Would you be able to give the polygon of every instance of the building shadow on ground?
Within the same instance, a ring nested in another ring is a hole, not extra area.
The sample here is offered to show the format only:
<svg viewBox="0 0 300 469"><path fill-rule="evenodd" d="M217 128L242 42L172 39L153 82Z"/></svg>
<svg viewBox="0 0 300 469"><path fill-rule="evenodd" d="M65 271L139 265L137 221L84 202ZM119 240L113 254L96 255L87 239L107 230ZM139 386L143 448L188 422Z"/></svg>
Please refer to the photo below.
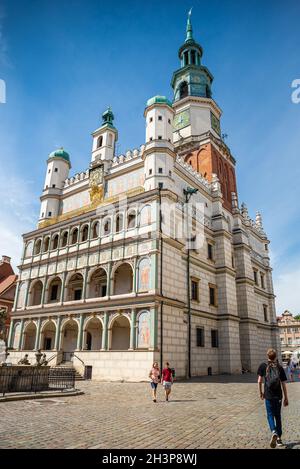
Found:
<svg viewBox="0 0 300 469"><path fill-rule="evenodd" d="M285 449L294 449L295 447L299 447L299 448L295 448L298 449L300 449L300 444L300 441L296 441L294 442L288 443L285 445Z"/></svg>
<svg viewBox="0 0 300 469"><path fill-rule="evenodd" d="M219 375L204 376L198 377L194 377L189 380L183 379L178 380L178 383L181 382L189 383L187 382L200 383L222 383L226 384L239 383L257 383L257 375L254 373L243 373L245 374L229 375L225 374Z"/></svg>

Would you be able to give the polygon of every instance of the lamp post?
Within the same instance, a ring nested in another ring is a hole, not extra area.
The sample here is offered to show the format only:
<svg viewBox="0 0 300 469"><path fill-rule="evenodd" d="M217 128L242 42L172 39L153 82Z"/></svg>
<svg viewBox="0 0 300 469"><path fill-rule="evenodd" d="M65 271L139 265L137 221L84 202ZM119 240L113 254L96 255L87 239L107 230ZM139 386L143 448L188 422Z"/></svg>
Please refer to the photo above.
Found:
<svg viewBox="0 0 300 469"><path fill-rule="evenodd" d="M188 377L191 378L191 315L190 280L190 247L188 243L187 248L187 281L188 315ZM186 212L186 237L189 243L188 228L189 224L188 223L188 204L190 199L192 195L198 192L198 189L192 188L188 186L186 189L182 189L185 196Z"/></svg>

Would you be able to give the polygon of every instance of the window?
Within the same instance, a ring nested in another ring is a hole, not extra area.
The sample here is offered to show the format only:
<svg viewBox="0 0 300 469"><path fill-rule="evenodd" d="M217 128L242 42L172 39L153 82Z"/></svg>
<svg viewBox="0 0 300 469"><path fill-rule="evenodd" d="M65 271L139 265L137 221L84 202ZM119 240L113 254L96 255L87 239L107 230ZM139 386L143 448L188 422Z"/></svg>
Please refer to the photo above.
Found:
<svg viewBox="0 0 300 469"><path fill-rule="evenodd" d="M109 218L104 222L103 231L104 233L102 234L106 235L110 234L111 230L111 219Z"/></svg>
<svg viewBox="0 0 300 469"><path fill-rule="evenodd" d="M116 232L120 232L123 228L123 216L122 214L118 214L116 218Z"/></svg>
<svg viewBox="0 0 300 469"><path fill-rule="evenodd" d="M103 138L104 137L100 136L97 141L97 148L103 147L102 146L103 142Z"/></svg>
<svg viewBox="0 0 300 469"><path fill-rule="evenodd" d="M255 270L253 270L254 278L255 285L258 285L258 281L257 270L253 269Z"/></svg>
<svg viewBox="0 0 300 469"><path fill-rule="evenodd" d="M154 140L153 139L153 137L150 137L150 141Z"/></svg>
<svg viewBox="0 0 300 469"><path fill-rule="evenodd" d="M213 260L213 245L210 243L208 243L207 246L208 254L208 258L209 260Z"/></svg>
<svg viewBox="0 0 300 469"><path fill-rule="evenodd" d="M158 169L158 173L161 174L163 173L163 168L159 167Z"/></svg>
<svg viewBox="0 0 300 469"><path fill-rule="evenodd" d="M260 273L261 282L261 286L264 290L265 289L265 285L264 274L262 273Z"/></svg>
<svg viewBox="0 0 300 469"><path fill-rule="evenodd" d="M198 280L192 280L191 283L191 299L195 301L199 301L199 284Z"/></svg>
<svg viewBox="0 0 300 469"><path fill-rule="evenodd" d="M172 171L170 169L169 171L169 175L171 178L172 175Z"/></svg>
<svg viewBox="0 0 300 469"><path fill-rule="evenodd" d="M153 121L153 117L150 117L149 122L151 123Z"/></svg>
<svg viewBox="0 0 300 469"><path fill-rule="evenodd" d="M268 245L266 243L265 245L265 249L267 252L268 249Z"/></svg>
<svg viewBox="0 0 300 469"><path fill-rule="evenodd" d="M92 239L94 239L98 237L99 235L99 222L95 222L93 226L92 233Z"/></svg>
<svg viewBox="0 0 300 469"><path fill-rule="evenodd" d="M152 169L149 169L149 175L152 175Z"/></svg>
<svg viewBox="0 0 300 469"><path fill-rule="evenodd" d="M52 285L50 300L51 301L57 300L58 298L58 285Z"/></svg>
<svg viewBox="0 0 300 469"><path fill-rule="evenodd" d="M74 292L74 300L76 300L76 301L81 299L82 291L81 289L76 289Z"/></svg>
<svg viewBox="0 0 300 469"><path fill-rule="evenodd" d="M217 348L219 346L218 335L218 330L212 329L211 332L211 345L213 348Z"/></svg>
<svg viewBox="0 0 300 469"><path fill-rule="evenodd" d="M268 307L267 305L263 305L264 319L265 322L268 322Z"/></svg>
<svg viewBox="0 0 300 469"><path fill-rule="evenodd" d="M191 53L191 64L195 65L196 61L196 54L195 50L192 50Z"/></svg>
<svg viewBox="0 0 300 469"><path fill-rule="evenodd" d="M57 249L58 246L59 236L58 234L53 237L52 245L52 249Z"/></svg>
<svg viewBox="0 0 300 469"><path fill-rule="evenodd" d="M182 82L184 83L181 83L179 91L180 99L182 99L187 96L188 96L188 86L187 82Z"/></svg>
<svg viewBox="0 0 300 469"><path fill-rule="evenodd" d="M52 184L52 188L55 188L57 186L54 184Z"/></svg>
<svg viewBox="0 0 300 469"><path fill-rule="evenodd" d="M159 182L158 184L158 188L161 189L163 189L163 183Z"/></svg>
<svg viewBox="0 0 300 469"><path fill-rule="evenodd" d="M81 241L83 242L87 240L88 238L89 233L89 229L87 225L86 224L82 230L81 237Z"/></svg>
<svg viewBox="0 0 300 469"><path fill-rule="evenodd" d="M158 139L161 140L162 138L161 134L160 136L159 134Z"/></svg>
<svg viewBox="0 0 300 469"><path fill-rule="evenodd" d="M203 347L205 346L204 335L204 328L200 327L197 327L196 330L196 342L198 347Z"/></svg>
<svg viewBox="0 0 300 469"><path fill-rule="evenodd" d="M171 124L171 120L169 119L168 118L168 123Z"/></svg>
<svg viewBox="0 0 300 469"><path fill-rule="evenodd" d="M50 169L49 168L48 173L50 173Z"/></svg>
<svg viewBox="0 0 300 469"><path fill-rule="evenodd" d="M216 286L212 285L210 285L209 288L209 297L210 305L215 306L216 306Z"/></svg>
<svg viewBox="0 0 300 469"><path fill-rule="evenodd" d="M58 172L58 168L56 168L55 167L54 172Z"/></svg>
<svg viewBox="0 0 300 469"><path fill-rule="evenodd" d="M128 229L133 228L135 227L136 223L136 212L134 211L135 212L130 212L128 215L127 226L128 224Z"/></svg>
<svg viewBox="0 0 300 469"><path fill-rule="evenodd" d="M160 121L162 121L162 116L160 114L158 117L159 122Z"/></svg>
<svg viewBox="0 0 300 469"><path fill-rule="evenodd" d="M77 243L78 239L78 228L75 228L72 234L72 239L71 244L73 244Z"/></svg>
<svg viewBox="0 0 300 469"><path fill-rule="evenodd" d="M48 213L49 218L50 217L52 216L52 212L50 210Z"/></svg>

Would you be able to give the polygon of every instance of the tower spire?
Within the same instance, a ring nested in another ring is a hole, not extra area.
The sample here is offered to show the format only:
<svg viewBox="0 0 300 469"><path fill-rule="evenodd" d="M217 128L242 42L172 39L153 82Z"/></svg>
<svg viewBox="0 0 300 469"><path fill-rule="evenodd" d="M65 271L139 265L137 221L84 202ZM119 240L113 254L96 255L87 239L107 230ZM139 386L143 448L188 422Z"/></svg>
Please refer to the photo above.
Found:
<svg viewBox="0 0 300 469"><path fill-rule="evenodd" d="M193 41L192 29L191 16L192 12L192 8L191 8L188 13L187 25L186 30L186 37L185 42L192 41Z"/></svg>

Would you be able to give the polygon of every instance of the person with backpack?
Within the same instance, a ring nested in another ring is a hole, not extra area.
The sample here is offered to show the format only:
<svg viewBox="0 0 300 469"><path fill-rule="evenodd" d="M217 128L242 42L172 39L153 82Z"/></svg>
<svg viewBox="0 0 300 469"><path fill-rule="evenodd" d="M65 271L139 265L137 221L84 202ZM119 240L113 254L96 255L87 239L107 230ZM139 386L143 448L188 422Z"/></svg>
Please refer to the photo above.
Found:
<svg viewBox="0 0 300 469"><path fill-rule="evenodd" d="M157 401L157 388L158 384L160 381L160 371L159 366L157 362L154 362L152 366L152 368L149 373L149 377L151 380L150 384L151 384L152 391L153 401L155 404Z"/></svg>
<svg viewBox="0 0 300 469"><path fill-rule="evenodd" d="M171 388L173 383L173 373L168 362L165 363L165 367L162 371L162 377L161 381L163 385L165 392L165 397L167 403L169 401L169 397L171 392ZM175 374L175 369L174 372Z"/></svg>
<svg viewBox="0 0 300 469"><path fill-rule="evenodd" d="M282 433L281 408L283 395L284 395L283 405L288 407L288 398L286 384L287 379L283 367L278 363L276 352L274 349L268 349L267 354L268 359L267 363L262 363L259 367L257 372L258 376L258 383L260 398L265 400L266 409L269 426L272 433L270 443L270 447L272 448L284 446L281 439ZM262 391L262 385L264 379L264 388Z"/></svg>

